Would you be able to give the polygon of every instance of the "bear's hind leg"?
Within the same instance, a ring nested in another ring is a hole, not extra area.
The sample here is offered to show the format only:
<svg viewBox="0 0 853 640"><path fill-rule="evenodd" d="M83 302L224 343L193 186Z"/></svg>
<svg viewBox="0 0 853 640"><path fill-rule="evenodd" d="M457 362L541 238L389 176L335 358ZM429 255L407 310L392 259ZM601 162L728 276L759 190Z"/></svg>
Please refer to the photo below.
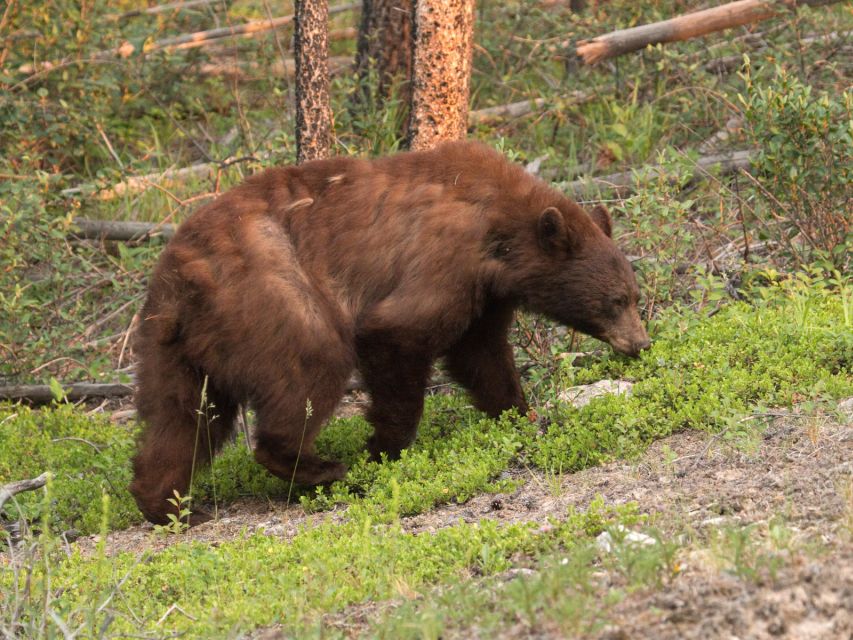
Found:
<svg viewBox="0 0 853 640"><path fill-rule="evenodd" d="M268 378L254 388L265 389L261 394L253 394L253 403L257 416L255 458L271 472L286 481L307 485L324 484L343 478L347 469L343 463L322 458L316 454L314 443L318 434L335 409L346 388L346 384L353 367L352 349L332 332L326 332L313 348L307 336L300 346L300 353L269 353L269 363L258 363L258 370L280 372L277 380Z"/></svg>
<svg viewBox="0 0 853 640"><path fill-rule="evenodd" d="M309 485L324 484L343 478L347 470L345 465L338 461L324 459L316 454L314 443L319 431L331 415L344 390L346 378L331 379L324 377L322 385L313 385L313 393L293 390L255 404L257 419L255 458L273 474L288 482Z"/></svg>
<svg viewBox="0 0 853 640"><path fill-rule="evenodd" d="M168 524L169 514L178 515L179 509L168 501L173 498L176 490L180 496L188 495L193 472L207 464L229 436L236 416L237 405L209 385L203 399L204 378L175 361L170 363L167 354L148 352L140 363L138 405L140 416L146 423L141 439L139 450L133 461L134 478L130 490L145 518L156 524ZM195 510L190 516L189 524L198 524L210 518L202 511ZM155 350L168 350L167 346L156 345Z"/></svg>

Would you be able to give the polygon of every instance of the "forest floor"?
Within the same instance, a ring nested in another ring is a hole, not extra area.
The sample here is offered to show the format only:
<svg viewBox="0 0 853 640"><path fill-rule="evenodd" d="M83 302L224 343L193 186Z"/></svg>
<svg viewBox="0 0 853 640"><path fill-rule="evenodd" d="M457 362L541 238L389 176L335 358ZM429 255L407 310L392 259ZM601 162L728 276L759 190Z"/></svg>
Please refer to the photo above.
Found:
<svg viewBox="0 0 853 640"><path fill-rule="evenodd" d="M518 482L512 493L480 494L461 504L443 505L401 521L405 531L414 534L429 533L463 522L539 523L543 529L571 507L584 509L599 496L608 504L638 503L663 541L688 536L694 541L681 551L677 573L665 582L628 593L587 636L606 640L691 638L787 638L805 640L853 638L853 466L853 397L839 403L837 416L817 416L786 412L768 416L767 426L748 444L731 445L720 435L687 430L655 442L635 461L616 461L555 477L530 468L513 468L502 475ZM189 529L183 536L157 536L149 523L110 533L106 541L106 554L154 552L189 540L214 545L258 532L285 541L319 522L346 520L346 508L308 515L301 506L253 498L230 503L214 520ZM324 618L324 624L354 638L368 632L377 612L394 608L399 602L387 601L354 605ZM763 554L765 540L727 540L724 535L769 525L770 535L779 536L773 547L784 554ZM593 580L601 591L625 586L622 576L599 566ZM739 560L728 567L714 547L743 543ZM85 536L75 543L86 554L97 548L98 536ZM529 637L524 627L502 629L498 638ZM349 417L358 411L359 399L348 398L339 412ZM537 629L535 638L562 638L563 629ZM446 637L494 637L493 629L480 636L476 627ZM285 636L274 626L256 634L267 640ZM503 576L506 580L532 573L533 569L513 568Z"/></svg>

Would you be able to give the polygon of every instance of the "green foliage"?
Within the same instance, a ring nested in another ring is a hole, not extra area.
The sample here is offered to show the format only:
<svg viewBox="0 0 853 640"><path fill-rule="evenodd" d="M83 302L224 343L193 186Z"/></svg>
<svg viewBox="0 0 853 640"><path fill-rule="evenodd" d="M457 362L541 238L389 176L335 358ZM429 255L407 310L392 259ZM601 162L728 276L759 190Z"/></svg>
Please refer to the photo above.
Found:
<svg viewBox="0 0 853 640"><path fill-rule="evenodd" d="M172 534L174 535L183 533L187 531L189 527L188 520L192 512L190 507L192 499L191 496L182 496L176 489L173 493L174 497L167 500L177 509L177 514L168 512L167 517L169 521L166 525L154 525L154 532L165 535Z"/></svg>
<svg viewBox="0 0 853 640"><path fill-rule="evenodd" d="M783 245L800 265L819 260L842 271L850 269L853 252L853 228L851 224L851 185L853 181L853 91L849 87L839 92L817 91L780 66L768 82L758 82L747 65L744 80L746 84L745 93L739 97L744 107L749 139L759 151L754 164L762 180L760 192L763 206L755 212L766 236Z"/></svg>
<svg viewBox="0 0 853 640"><path fill-rule="evenodd" d="M614 355L570 374L578 384L608 377L636 380L631 396L605 396L580 409L559 403L547 414L551 426L526 449L534 463L545 469L575 470L610 458L634 454L652 439L662 437L682 428L695 428L724 432L728 438L737 438L740 432L754 428L738 421L757 405L788 405L806 398L838 397L853 390L849 377L853 353L853 330L845 296L849 295L849 282L839 290L825 281L805 277L756 292L761 297L752 305L741 303L729 304L708 319L675 306L667 310L655 325L653 347L635 362Z"/></svg>
<svg viewBox="0 0 853 640"><path fill-rule="evenodd" d="M20 516L31 522L44 521L44 525L57 532L74 529L82 533L97 533L101 527L101 496L105 495L110 497L109 530L122 528L139 519L138 511L127 489L130 479L129 461L134 447L134 434L123 427L111 424L101 415L88 416L71 405L62 404L48 410L34 411L22 406L0 408L0 485L14 480L35 477L48 470L53 474L49 505L45 504L37 492L20 494L5 509L9 515L16 518Z"/></svg>
<svg viewBox="0 0 853 640"><path fill-rule="evenodd" d="M433 534L414 534L403 531L398 521L379 525L367 513L350 511L344 523L327 522L301 531L286 543L262 533L213 547L200 543L180 543L142 561L126 552L104 561L102 553L88 559L76 553L68 557L44 543L41 547L42 561L32 565L31 589L25 589L12 573L0 572L0 586L17 595L33 616L41 616L52 629L56 619L71 628L79 627L112 635L152 630L169 633L192 630L194 636L217 636L227 631L277 623L300 637L314 622L316 615L368 599L386 599L459 577L468 570L488 576L508 569L513 554L539 554L569 540L573 547L587 530L619 523L623 511L631 523L633 506L611 508L600 505L592 509L593 526L583 513L575 512L544 533L535 523L502 526L492 521L448 527ZM180 602L180 613L169 608ZM56 617L47 616L46 607L55 612Z"/></svg>

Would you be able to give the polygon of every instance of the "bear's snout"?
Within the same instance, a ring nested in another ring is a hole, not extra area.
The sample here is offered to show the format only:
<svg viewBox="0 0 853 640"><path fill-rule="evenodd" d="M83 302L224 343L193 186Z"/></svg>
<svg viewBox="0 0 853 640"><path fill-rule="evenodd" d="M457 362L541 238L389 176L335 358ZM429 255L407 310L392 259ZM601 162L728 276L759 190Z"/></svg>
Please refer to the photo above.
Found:
<svg viewBox="0 0 853 640"><path fill-rule="evenodd" d="M650 339L636 309L630 309L623 313L612 329L602 336L616 351L632 357L638 357L641 351L648 349L651 345Z"/></svg>

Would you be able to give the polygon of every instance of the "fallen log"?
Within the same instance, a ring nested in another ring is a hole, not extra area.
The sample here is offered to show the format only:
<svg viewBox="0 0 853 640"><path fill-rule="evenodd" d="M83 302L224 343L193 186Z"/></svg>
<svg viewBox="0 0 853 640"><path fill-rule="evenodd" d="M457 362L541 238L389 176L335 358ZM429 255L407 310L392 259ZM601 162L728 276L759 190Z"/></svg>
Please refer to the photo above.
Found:
<svg viewBox="0 0 853 640"><path fill-rule="evenodd" d="M575 180L565 185L566 190L578 196L592 195L597 192L611 192L623 196L629 194L638 174L660 172L662 168L658 165L652 165L635 170L622 172L603 176L596 176ZM731 174L742 170L748 170L755 152L750 150L742 150L730 153L718 154L699 157L696 162L697 171L704 176L716 169L722 175Z"/></svg>
<svg viewBox="0 0 853 640"><path fill-rule="evenodd" d="M132 396L134 389L130 384L117 383L75 383L68 386L64 386L65 396L68 401L75 402L88 398L120 398ZM53 391L49 385L11 385L7 386L0 386L0 401L22 402L31 405L42 405L51 403L55 398Z"/></svg>
<svg viewBox="0 0 853 640"><path fill-rule="evenodd" d="M1 512L5 503L14 496L20 493L37 489L43 487L50 477L50 473L46 472L35 478L8 483L0 488L0 510Z"/></svg>
<svg viewBox="0 0 853 640"><path fill-rule="evenodd" d="M66 399L71 402L76 402L86 399L127 398L133 396L135 389L135 383L114 383L75 383L63 387L66 393ZM25 404L35 406L49 404L54 401L55 397L50 385L10 385L0 387L0 401L21 402ZM346 392L367 390L365 384L359 374L355 373L350 377L345 388ZM438 374L433 376L428 386L436 386L450 383L450 378L442 374Z"/></svg>
<svg viewBox="0 0 853 640"><path fill-rule="evenodd" d="M176 51L199 47L233 36L249 37L286 26L293 22L294 14L274 18L250 21L242 24L184 34L154 41L140 46L127 41L115 48L96 52L88 56L87 60L101 60L115 57L126 58L138 53L147 54L159 51ZM72 58L59 61L47 61L37 64L26 63L18 68L19 73L30 74L45 71L72 63ZM328 14L332 15L361 8L360 4L354 3L329 7Z"/></svg>
<svg viewBox="0 0 853 640"><path fill-rule="evenodd" d="M744 61L744 53L735 54L719 57L708 61L703 66L706 72L718 74L729 73L743 65ZM853 31L847 31L845 32L833 32L826 34L819 34L799 39L796 44L801 47L808 46L815 44L822 44L833 46L839 41L843 47L843 44L850 41L853 36ZM765 47L760 47L760 51Z"/></svg>
<svg viewBox="0 0 853 640"><path fill-rule="evenodd" d="M130 10L120 14L112 14L107 17L113 20L122 20L143 15L154 15L174 11L180 11L211 4L225 4L225 0L187 0L183 1L177 1L145 8Z"/></svg>
<svg viewBox="0 0 853 640"><path fill-rule="evenodd" d="M595 38L580 41L576 46L576 53L586 64L593 64L599 61L642 49L649 45L686 40L711 33L772 18L788 10L803 6L819 6L836 3L841 0L739 0L730 3L658 22L627 29L618 30Z"/></svg>
<svg viewBox="0 0 853 640"><path fill-rule="evenodd" d="M199 66L199 73L206 76L225 77L243 80L252 72L256 72L266 79L274 77L292 78L295 74L295 61L291 59L278 60L268 65L264 65L251 61L240 63L228 62L204 63ZM333 56L328 59L329 71L330 75L339 75L352 67L353 61L352 56Z"/></svg>
<svg viewBox="0 0 853 640"><path fill-rule="evenodd" d="M533 112L553 101L545 98L535 98L481 109L469 112L468 117L468 127L510 118L518 118ZM576 90L564 99L574 104L578 104L591 100L591 95Z"/></svg>
<svg viewBox="0 0 853 640"><path fill-rule="evenodd" d="M167 241L172 238L176 229L176 225L165 223L156 223L94 220L83 218L74 218L74 225L78 228L69 234L72 239L95 239L113 241L133 241L137 242L151 239L155 237L161 237ZM4 396L0 395L0 400Z"/></svg>

